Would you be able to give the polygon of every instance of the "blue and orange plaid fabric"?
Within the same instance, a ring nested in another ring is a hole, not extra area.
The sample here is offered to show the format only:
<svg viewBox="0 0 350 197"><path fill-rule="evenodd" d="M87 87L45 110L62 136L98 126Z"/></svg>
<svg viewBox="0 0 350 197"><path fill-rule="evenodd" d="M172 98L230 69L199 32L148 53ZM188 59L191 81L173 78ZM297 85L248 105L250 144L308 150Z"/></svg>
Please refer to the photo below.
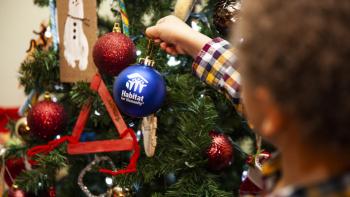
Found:
<svg viewBox="0 0 350 197"><path fill-rule="evenodd" d="M240 90L241 82L240 74L237 70L239 66L237 58L231 45L226 41L220 38L215 38L204 46L193 63L193 73L203 81L214 88L223 93L236 105L236 109L240 112L243 106L239 104L240 98ZM313 185L297 187L289 187L276 191L272 192L281 175L280 166L280 158L277 153L274 158L271 159L263 165L263 169L262 171L266 188L266 192L271 194L266 194L262 196L275 197L317 197L321 196L350 197L350 172L346 172L336 177L334 177L321 183L317 183Z"/></svg>

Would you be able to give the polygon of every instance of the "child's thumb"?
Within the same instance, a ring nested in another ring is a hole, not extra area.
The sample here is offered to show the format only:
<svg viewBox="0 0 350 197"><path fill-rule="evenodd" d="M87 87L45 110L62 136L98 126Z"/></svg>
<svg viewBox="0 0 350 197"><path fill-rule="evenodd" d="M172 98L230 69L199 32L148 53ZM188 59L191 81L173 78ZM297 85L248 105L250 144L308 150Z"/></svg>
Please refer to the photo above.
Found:
<svg viewBox="0 0 350 197"><path fill-rule="evenodd" d="M152 27L148 27L145 32L147 37L154 39L159 38L160 34L159 28L156 26L150 26Z"/></svg>

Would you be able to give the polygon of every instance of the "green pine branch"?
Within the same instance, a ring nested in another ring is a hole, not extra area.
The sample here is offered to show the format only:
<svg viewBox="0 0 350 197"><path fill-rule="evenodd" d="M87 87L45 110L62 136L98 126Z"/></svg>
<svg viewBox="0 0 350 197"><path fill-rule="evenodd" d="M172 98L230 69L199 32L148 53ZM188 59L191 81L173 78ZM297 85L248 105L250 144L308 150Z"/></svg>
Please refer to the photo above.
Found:
<svg viewBox="0 0 350 197"><path fill-rule="evenodd" d="M170 187L170 189L166 192L165 196L169 197L186 196L191 196L195 197L199 196L208 197L225 197L232 196L232 192L223 191L220 187L217 180L218 176L213 175L206 172L200 171L191 171L188 175L181 178L174 184Z"/></svg>
<svg viewBox="0 0 350 197"><path fill-rule="evenodd" d="M27 58L21 65L19 72L19 81L22 86L24 86L25 92L27 95L32 90L37 90L37 92L46 91L54 92L54 85L59 84L59 72L58 53L51 48L47 51L39 49L35 49L32 55Z"/></svg>
<svg viewBox="0 0 350 197"><path fill-rule="evenodd" d="M67 160L66 156L63 152L65 151L65 146L54 150L46 155L44 154L38 154L35 158L36 163L32 166L32 170L28 170L23 172L18 176L17 176L15 180L15 184L26 191L30 192L34 192L36 195L41 189L46 189L55 184L55 177L58 170L66 166L67 166Z"/></svg>

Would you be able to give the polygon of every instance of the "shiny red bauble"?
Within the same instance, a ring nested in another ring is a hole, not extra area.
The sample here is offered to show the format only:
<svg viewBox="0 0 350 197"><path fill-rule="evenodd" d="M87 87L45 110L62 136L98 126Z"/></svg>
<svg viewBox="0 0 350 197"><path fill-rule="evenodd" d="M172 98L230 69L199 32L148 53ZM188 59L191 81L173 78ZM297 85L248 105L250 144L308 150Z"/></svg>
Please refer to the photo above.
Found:
<svg viewBox="0 0 350 197"><path fill-rule="evenodd" d="M27 197L28 195L22 190L17 188L11 187L8 191L8 197Z"/></svg>
<svg viewBox="0 0 350 197"><path fill-rule="evenodd" d="M51 139L56 135L63 131L65 129L67 120L67 116L65 111L63 105L53 102L49 100L45 100L40 102L33 106L33 107L29 112L27 118L28 125L30 129L30 135L38 138L46 140Z"/></svg>
<svg viewBox="0 0 350 197"><path fill-rule="evenodd" d="M93 51L93 59L100 72L111 76L115 76L121 72L125 68L136 61L136 49L134 44L130 38L119 32L112 32L104 35L98 39L94 46Z"/></svg>
<svg viewBox="0 0 350 197"><path fill-rule="evenodd" d="M5 169L4 177L6 184L10 187L11 187L13 183L12 179L15 179L19 174L25 170L25 166L24 159L22 158L13 158L6 160L5 165L7 169L6 171Z"/></svg>
<svg viewBox="0 0 350 197"><path fill-rule="evenodd" d="M206 152L206 153L208 160L208 167L210 170L217 171L221 170L231 165L232 163L234 150L233 149L233 145L229 137L221 133L219 133L215 131L212 131L208 134L210 135L212 139L211 143Z"/></svg>
<svg viewBox="0 0 350 197"><path fill-rule="evenodd" d="M239 189L239 193L241 196L248 195L258 196L262 195L262 191L264 191L256 185L251 181L249 177L247 177L241 184Z"/></svg>

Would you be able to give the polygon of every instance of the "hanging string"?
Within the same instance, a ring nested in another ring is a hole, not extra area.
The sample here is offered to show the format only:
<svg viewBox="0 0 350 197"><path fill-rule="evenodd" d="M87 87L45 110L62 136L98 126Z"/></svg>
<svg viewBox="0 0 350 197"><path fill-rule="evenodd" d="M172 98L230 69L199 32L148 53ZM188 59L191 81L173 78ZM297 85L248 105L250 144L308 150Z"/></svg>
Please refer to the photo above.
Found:
<svg viewBox="0 0 350 197"><path fill-rule="evenodd" d="M11 172L9 171L8 168L5 166L6 173L9 175L9 177L12 183L14 183L15 180L14 180L14 178L12 177ZM5 161L3 160L4 163ZM6 164L5 164L6 165Z"/></svg>
<svg viewBox="0 0 350 197"><path fill-rule="evenodd" d="M147 52L147 56L149 56L149 58L154 59L153 57L154 55L155 49L155 45L153 40L152 39L148 39Z"/></svg>
<svg viewBox="0 0 350 197"><path fill-rule="evenodd" d="M144 64L145 65L153 67L155 63L154 58L155 48L156 46L153 40L149 39L148 40L146 56L145 58L140 58L140 63Z"/></svg>
<svg viewBox="0 0 350 197"><path fill-rule="evenodd" d="M56 9L55 0L49 0L50 16L50 24L51 32L53 39L53 47L54 51L57 51L58 47L58 41L59 43L58 36L57 28L56 13Z"/></svg>
<svg viewBox="0 0 350 197"><path fill-rule="evenodd" d="M256 140L256 144L257 152L261 152L262 141L262 137L260 135L256 134L255 136Z"/></svg>

